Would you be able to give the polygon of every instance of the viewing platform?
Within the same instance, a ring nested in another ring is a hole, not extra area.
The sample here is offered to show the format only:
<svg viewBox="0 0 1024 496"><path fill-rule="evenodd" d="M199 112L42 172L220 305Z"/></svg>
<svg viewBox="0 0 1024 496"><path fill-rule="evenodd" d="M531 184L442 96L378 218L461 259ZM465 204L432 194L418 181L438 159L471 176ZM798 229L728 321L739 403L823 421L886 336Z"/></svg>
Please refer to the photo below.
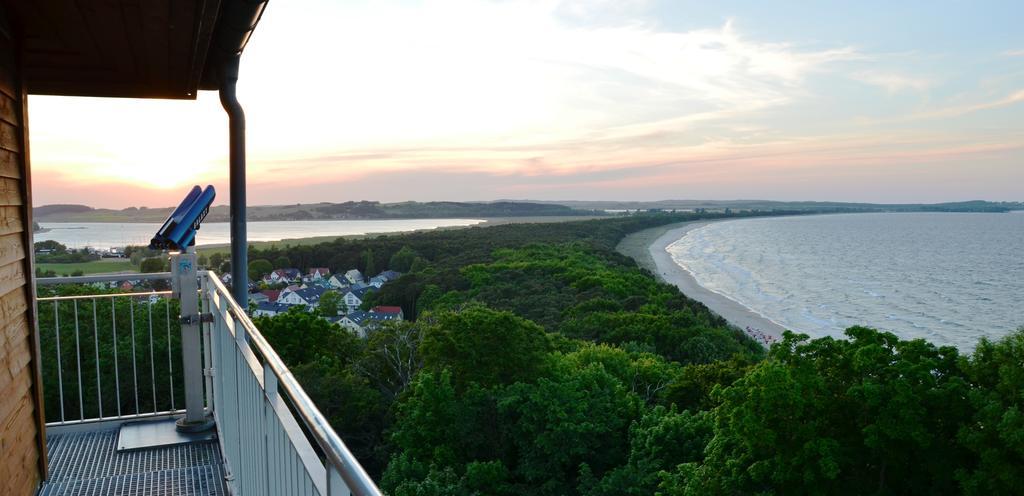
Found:
<svg viewBox="0 0 1024 496"><path fill-rule="evenodd" d="M150 291L127 293L96 289L94 293L37 297L41 345L49 475L38 495L320 495L378 495L382 494L240 306L213 272L198 272L199 322L179 317L178 302L168 290L171 273L36 279L41 295L54 285L105 286L129 279L154 289ZM187 415L184 382L196 371L201 379L202 416L213 421L211 428L197 432L179 432L174 421ZM202 371L183 370L183 327L198 324Z"/></svg>

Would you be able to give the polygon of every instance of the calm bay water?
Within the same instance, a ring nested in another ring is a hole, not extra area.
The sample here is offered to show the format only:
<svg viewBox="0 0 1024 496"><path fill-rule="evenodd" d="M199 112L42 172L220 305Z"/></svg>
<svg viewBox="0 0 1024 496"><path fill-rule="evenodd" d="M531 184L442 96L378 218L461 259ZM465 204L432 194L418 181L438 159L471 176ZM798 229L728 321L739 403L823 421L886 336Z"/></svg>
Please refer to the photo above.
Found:
<svg viewBox="0 0 1024 496"><path fill-rule="evenodd" d="M338 236L410 231L443 227L479 225L483 220L465 219L399 219L393 220L278 221L252 222L247 223L248 241L272 241L320 236ZM54 240L73 248L91 247L101 249L131 245L146 245L162 224L138 223L44 223L40 226L49 231L34 234L35 241ZM197 235L197 245L226 244L230 242L229 224L221 222L203 224Z"/></svg>
<svg viewBox="0 0 1024 496"><path fill-rule="evenodd" d="M970 351L982 335L996 339L1024 325L1024 212L1002 214L917 213L897 214L861 214L752 219L713 223L690 232L667 249L677 263L690 271L701 285L734 300L782 326L814 336L842 336L842 330L853 325L865 325L894 332L904 338L920 338Z"/></svg>

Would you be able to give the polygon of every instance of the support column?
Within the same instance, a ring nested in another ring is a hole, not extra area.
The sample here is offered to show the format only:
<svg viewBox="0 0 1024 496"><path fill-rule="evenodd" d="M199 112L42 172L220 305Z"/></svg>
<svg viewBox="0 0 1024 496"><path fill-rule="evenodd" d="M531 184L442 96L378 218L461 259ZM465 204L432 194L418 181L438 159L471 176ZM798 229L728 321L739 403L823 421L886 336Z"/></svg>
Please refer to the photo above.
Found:
<svg viewBox="0 0 1024 496"><path fill-rule="evenodd" d="M184 418L178 421L178 429L184 431L196 431L211 427L212 423L205 414L203 396L203 369L201 343L201 321L198 297L198 283L196 269L196 257L194 247L189 247L185 252L172 254L171 259L173 294L179 301L182 356L182 368L184 384L186 413Z"/></svg>
<svg viewBox="0 0 1024 496"><path fill-rule="evenodd" d="M236 55L227 59L222 68L221 75L220 100L229 118L230 207L231 255L232 281L232 295L242 308L248 308L247 238L246 221L246 169L245 146L245 118L243 109L237 99L236 90L240 57Z"/></svg>

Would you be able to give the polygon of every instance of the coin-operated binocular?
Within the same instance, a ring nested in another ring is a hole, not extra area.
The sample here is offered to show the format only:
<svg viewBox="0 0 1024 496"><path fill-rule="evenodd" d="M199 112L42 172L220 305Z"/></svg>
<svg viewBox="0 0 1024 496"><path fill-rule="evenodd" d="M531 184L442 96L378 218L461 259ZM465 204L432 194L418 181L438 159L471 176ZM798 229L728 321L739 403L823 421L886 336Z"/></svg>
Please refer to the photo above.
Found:
<svg viewBox="0 0 1024 496"><path fill-rule="evenodd" d="M195 236L215 197L213 185L201 190L197 184L167 219L150 242L150 249L170 250L172 297L179 300L180 306L181 339L186 411L185 416L177 421L178 431L197 431L209 429L213 426L211 412L204 410L203 393L204 376L201 347L201 325L203 321L200 311L198 297L198 284L195 249Z"/></svg>

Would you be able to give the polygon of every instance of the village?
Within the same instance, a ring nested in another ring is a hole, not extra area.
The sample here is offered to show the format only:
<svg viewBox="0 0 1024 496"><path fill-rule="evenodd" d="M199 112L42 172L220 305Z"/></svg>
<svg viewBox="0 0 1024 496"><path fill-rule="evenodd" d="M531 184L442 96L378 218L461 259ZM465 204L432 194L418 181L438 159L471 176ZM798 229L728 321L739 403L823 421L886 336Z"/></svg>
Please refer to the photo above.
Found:
<svg viewBox="0 0 1024 496"><path fill-rule="evenodd" d="M375 306L368 310L360 309L368 295L400 277L400 273L390 269L368 278L359 269L352 269L345 272L332 274L328 268L310 268L305 274L294 268L281 268L271 271L259 281L250 284L249 310L252 317L272 317L296 308L317 313L327 320L364 337L373 329L388 321L402 321L405 315L399 306ZM226 284L231 285L231 273L221 275L221 280Z"/></svg>

